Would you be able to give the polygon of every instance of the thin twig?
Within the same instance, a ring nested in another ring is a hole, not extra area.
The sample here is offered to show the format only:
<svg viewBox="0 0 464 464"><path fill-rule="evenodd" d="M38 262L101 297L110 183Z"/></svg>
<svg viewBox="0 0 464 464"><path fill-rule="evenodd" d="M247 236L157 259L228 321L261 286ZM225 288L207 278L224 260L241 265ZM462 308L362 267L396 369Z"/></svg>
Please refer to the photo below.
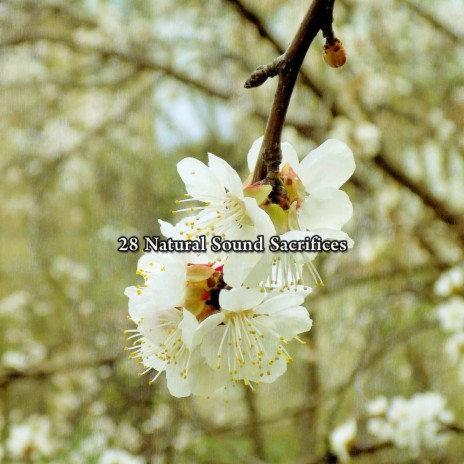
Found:
<svg viewBox="0 0 464 464"><path fill-rule="evenodd" d="M332 25L334 0L313 0L311 5L292 42L284 54L276 59L270 64L258 68L245 83L245 88L251 88L262 84L270 77L278 75L279 80L274 100L267 124L259 158L253 176L253 182L265 181L273 187L273 200L285 206L285 199L282 200L283 190L278 176L279 168L282 159L281 146L281 135L287 111L299 71L308 50L317 33L322 29L329 40L333 40L333 34Z"/></svg>

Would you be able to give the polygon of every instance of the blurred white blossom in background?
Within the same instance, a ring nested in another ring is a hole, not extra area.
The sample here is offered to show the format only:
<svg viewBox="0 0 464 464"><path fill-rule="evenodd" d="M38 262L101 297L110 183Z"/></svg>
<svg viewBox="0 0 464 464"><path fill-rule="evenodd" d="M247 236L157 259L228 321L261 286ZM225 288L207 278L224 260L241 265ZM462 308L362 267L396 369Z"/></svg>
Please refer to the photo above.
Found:
<svg viewBox="0 0 464 464"><path fill-rule="evenodd" d="M55 439L52 435L51 430L51 421L47 416L39 415L32 415L23 422L11 426L6 443L6 448L8 455L15 459L22 460L39 460L42 458L50 457L56 449L56 444Z"/></svg>
<svg viewBox="0 0 464 464"><path fill-rule="evenodd" d="M350 459L349 451L351 446L354 442L357 432L357 424L355 419L350 419L337 427L331 432L330 437L330 446L333 453L337 456L340 461L344 463L349 461Z"/></svg>
<svg viewBox="0 0 464 464"><path fill-rule="evenodd" d="M441 394L434 392L416 393L411 399L396 397L389 402L388 409L385 408L385 398L377 398L365 408L375 416L367 420L367 430L382 442L392 442L396 447L408 449L412 455L418 455L421 450L437 448L445 446L451 435L446 429L447 424L451 424L454 419L454 414L446 408L446 401Z"/></svg>

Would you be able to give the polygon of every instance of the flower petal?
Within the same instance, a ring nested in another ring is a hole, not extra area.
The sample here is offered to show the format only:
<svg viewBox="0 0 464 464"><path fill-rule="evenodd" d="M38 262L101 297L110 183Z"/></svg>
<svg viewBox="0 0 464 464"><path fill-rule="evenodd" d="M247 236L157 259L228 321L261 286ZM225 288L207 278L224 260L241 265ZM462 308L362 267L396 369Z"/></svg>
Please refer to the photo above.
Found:
<svg viewBox="0 0 464 464"><path fill-rule="evenodd" d="M205 164L198 160L193 158L186 158L177 163L177 169L180 176L185 184L187 192L193 197L201 201L207 201L212 198L220 198L224 197L225 193L224 187L222 186L217 177L212 174L210 169Z"/></svg>
<svg viewBox="0 0 464 464"><path fill-rule="evenodd" d="M263 235L265 239L266 239L275 234L275 228L269 215L262 209L258 205L255 199L248 197L244 197L243 201L246 207L247 216L251 221L253 228L251 234L248 238L252 240L256 240L258 235Z"/></svg>
<svg viewBox="0 0 464 464"><path fill-rule="evenodd" d="M352 248L354 245L354 241L350 238L348 234L344 232L337 229L330 229L324 228L326 229L314 229L308 234L311 236L317 235L321 237L322 241L329 240L335 240L340 241L344 240L347 241L348 248Z"/></svg>
<svg viewBox="0 0 464 464"><path fill-rule="evenodd" d="M179 323L179 327L182 332L182 340L186 347L190 350L193 348L193 339L195 331L199 325L197 320L195 316L189 311L184 308L183 311L183 320Z"/></svg>
<svg viewBox="0 0 464 464"><path fill-rule="evenodd" d="M247 157L248 167L250 172L253 172L255 168L258 158L264 136L262 136L254 141L248 153Z"/></svg>
<svg viewBox="0 0 464 464"><path fill-rule="evenodd" d="M285 142L281 144L282 156L282 160L281 167L287 163L289 163L291 167L295 170L299 165L299 159L297 154L295 150L291 144L286 142Z"/></svg>
<svg viewBox="0 0 464 464"><path fill-rule="evenodd" d="M353 208L348 196L345 192L332 188L316 189L312 194L303 201L299 212L298 219L301 227L310 230L319 228L340 229L351 217L353 213Z"/></svg>
<svg viewBox="0 0 464 464"><path fill-rule="evenodd" d="M296 293L281 293L277 295L266 300L256 308L255 313L258 314L264 314L271 315L277 312L285 310L292 307L297 307L303 303L304 299L302 296Z"/></svg>
<svg viewBox="0 0 464 464"><path fill-rule="evenodd" d="M184 378L181 374L181 369L184 367L179 364L171 364L166 370L167 387L168 387L170 393L175 397L186 397L190 395L191 391L188 380Z"/></svg>
<svg viewBox="0 0 464 464"><path fill-rule="evenodd" d="M230 192L235 196L239 198L243 198L243 188L241 180L239 176L235 170L224 160L211 153L208 153L209 163L209 168L214 174L222 185Z"/></svg>
<svg viewBox="0 0 464 464"><path fill-rule="evenodd" d="M261 289L257 288L235 288L230 290L221 290L219 297L219 301L221 308L230 311L241 311L256 307L258 305L262 302L265 296Z"/></svg>
<svg viewBox="0 0 464 464"><path fill-rule="evenodd" d="M189 382L193 394L201 396L212 396L219 390L223 389L231 383L228 377L224 372L220 372L217 368L213 369L207 364L201 355L199 348L192 353L192 358L191 367L188 374Z"/></svg>
<svg viewBox="0 0 464 464"><path fill-rule="evenodd" d="M225 318L224 313L217 313L208 317L203 321L198 326L193 337L192 346L194 347L198 345L202 342L204 337L211 332L223 322L224 322Z"/></svg>
<svg viewBox="0 0 464 464"><path fill-rule="evenodd" d="M262 258L262 253L233 253L228 256L223 269L223 273L224 281L229 285L233 287L240 287L245 281L250 273Z"/></svg>
<svg viewBox="0 0 464 464"><path fill-rule="evenodd" d="M309 153L301 162L297 169L297 173L308 193L313 193L316 189L328 187L338 188L346 182L350 178L354 171L355 165L353 154L350 148L344 143L335 139L329 139L317 148Z"/></svg>
<svg viewBox="0 0 464 464"><path fill-rule="evenodd" d="M279 334L289 341L299 334L310 330L312 326L312 321L306 309L301 306L297 306L278 311L271 315L273 320L278 328Z"/></svg>

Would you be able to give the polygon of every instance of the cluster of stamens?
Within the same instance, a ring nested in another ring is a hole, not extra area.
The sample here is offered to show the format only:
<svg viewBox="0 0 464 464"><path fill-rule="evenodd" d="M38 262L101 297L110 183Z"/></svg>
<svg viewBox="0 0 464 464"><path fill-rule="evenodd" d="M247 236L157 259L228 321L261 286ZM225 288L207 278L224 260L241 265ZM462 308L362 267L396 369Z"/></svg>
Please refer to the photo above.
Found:
<svg viewBox="0 0 464 464"><path fill-rule="evenodd" d="M238 375L240 370L247 368L248 363L259 371L259 377L271 376L270 367L283 356L287 362L293 361L285 347L288 343L278 334L272 331L264 330L260 330L260 325L259 318L254 316L252 309L239 312L231 312L225 311L226 318L223 336L220 342L217 354L217 369L221 369L224 363L227 368L230 377L233 382L238 381L241 377ZM270 352L266 348L264 344L266 337L273 337L277 347ZM223 359L223 351L225 351L225 355Z"/></svg>
<svg viewBox="0 0 464 464"><path fill-rule="evenodd" d="M192 206L172 211L172 214L185 213L193 213L198 212L194 220L191 219L183 223L185 230L181 230L180 234L185 235L187 240L203 235L207 237L211 235L218 235L225 239L233 230L242 228L245 220L246 222L246 210L244 202L229 193L225 198L219 201L214 199L199 206ZM176 204L179 205L196 200L186 195L187 198L180 200L176 200Z"/></svg>

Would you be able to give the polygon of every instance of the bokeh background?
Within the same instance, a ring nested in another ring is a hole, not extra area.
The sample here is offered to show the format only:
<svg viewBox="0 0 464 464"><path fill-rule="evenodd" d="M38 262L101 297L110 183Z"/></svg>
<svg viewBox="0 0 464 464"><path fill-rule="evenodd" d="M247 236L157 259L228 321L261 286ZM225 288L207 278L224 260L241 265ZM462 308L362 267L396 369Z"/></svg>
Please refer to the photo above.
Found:
<svg viewBox="0 0 464 464"><path fill-rule="evenodd" d="M152 386L137 364L127 359L124 330L130 328L124 288L139 282L135 273L138 254L117 252L119 235L159 235L157 219L170 220L175 199L185 193L175 163L187 155L206 161L207 151L222 157L246 177L246 154L253 141L263 134L276 83L273 79L258 89L246 90L242 84L255 68L282 54L295 32L310 2L271 0L1 0L0 11L0 461L7 463L97 463L101 464L188 463L295 463L338 462L329 441L337 426L356 419L357 436L344 439L355 463L461 463L464 455L464 342L450 341L464 329L463 268L464 213L464 3L460 0L336 0L335 31L347 50L348 62L343 68L331 69L321 60L322 38L318 36L307 56L290 108L282 140L292 143L301 157L329 137L341 138L353 149L357 165L355 176L343 187L354 203L355 213L346 229L357 244L348 254L318 257L317 266L327 286L315 290L307 305L315 324L302 345L294 342L290 348L295 360L275 384L259 386L255 394L246 388L230 400L169 397L163 376ZM454 416L443 444L413 450L380 440L366 428L366 405L379 395L409 398L424 392L438 392ZM438 310L453 301L455 314L448 325Z"/></svg>

